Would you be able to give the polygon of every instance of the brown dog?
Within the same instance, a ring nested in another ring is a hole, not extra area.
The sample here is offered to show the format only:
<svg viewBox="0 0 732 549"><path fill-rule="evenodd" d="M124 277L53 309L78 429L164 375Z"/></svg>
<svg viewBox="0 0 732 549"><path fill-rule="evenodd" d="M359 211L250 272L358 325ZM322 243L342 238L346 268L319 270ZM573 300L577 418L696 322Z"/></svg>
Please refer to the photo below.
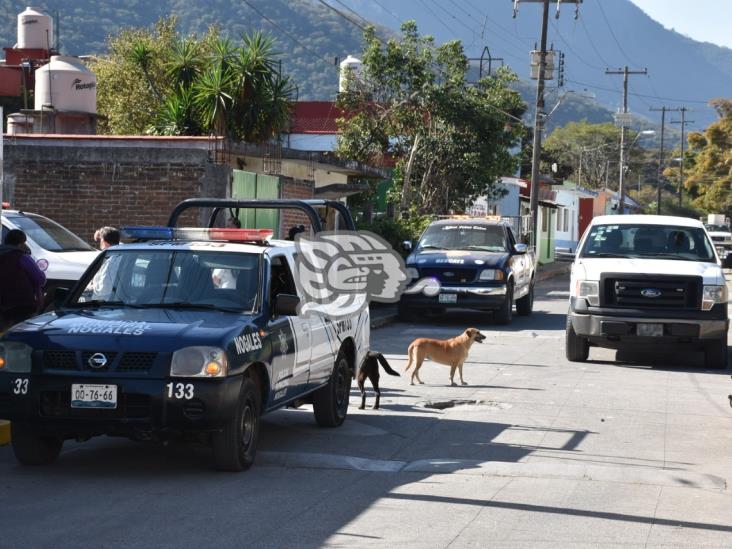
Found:
<svg viewBox="0 0 732 549"><path fill-rule="evenodd" d="M392 369L385 358L382 354L374 351L368 351L359 369L357 379L357 383L362 395L362 400L359 409L364 409L366 400L365 387L365 380L370 379L377 397L373 409L379 409L380 400L379 377L380 379L379 366L379 362L388 375L399 376L401 375Z"/></svg>
<svg viewBox="0 0 732 549"><path fill-rule="evenodd" d="M411 385L414 385L415 378L421 384L423 383L419 377L419 370L425 358L430 358L432 361L450 366L450 385L455 386L453 379L456 370L458 370L461 384L468 385L463 379L462 370L464 361L467 359L470 348L474 342L481 342L486 338L478 329L468 328L461 334L451 339L443 340L420 338L413 341L408 348L408 363L405 372L414 364L414 370L411 377Z"/></svg>

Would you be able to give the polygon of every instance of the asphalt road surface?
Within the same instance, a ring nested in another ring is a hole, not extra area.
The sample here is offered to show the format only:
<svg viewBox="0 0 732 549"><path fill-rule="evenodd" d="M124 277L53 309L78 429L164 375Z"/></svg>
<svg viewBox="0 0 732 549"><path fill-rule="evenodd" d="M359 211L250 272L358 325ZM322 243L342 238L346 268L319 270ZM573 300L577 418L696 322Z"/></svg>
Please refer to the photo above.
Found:
<svg viewBox="0 0 732 549"><path fill-rule="evenodd" d="M372 348L382 351L398 371L403 370L408 342L417 337L450 337L473 325L489 336L483 344L474 346L463 372L468 386L448 387L448 368L427 362L420 371L426 385L410 386L408 377L382 376L382 410L357 410L360 399L354 389L347 422L339 429L317 429L310 409L284 410L265 417L256 466L244 474L213 472L207 448L181 443L164 446L103 438L84 443L67 442L60 460L52 467L30 468L17 465L9 447L0 447L0 547L274 547L559 547L732 547L732 498L728 486L732 448L732 413L726 397L732 390L729 372L705 371L701 356L679 354L660 358L625 356L617 363L614 351L592 349L588 363L572 364L564 359L564 329L568 282L566 278L542 283L533 316L516 319L509 328L494 325L488 315L461 313L410 324L394 324L372 332Z"/></svg>

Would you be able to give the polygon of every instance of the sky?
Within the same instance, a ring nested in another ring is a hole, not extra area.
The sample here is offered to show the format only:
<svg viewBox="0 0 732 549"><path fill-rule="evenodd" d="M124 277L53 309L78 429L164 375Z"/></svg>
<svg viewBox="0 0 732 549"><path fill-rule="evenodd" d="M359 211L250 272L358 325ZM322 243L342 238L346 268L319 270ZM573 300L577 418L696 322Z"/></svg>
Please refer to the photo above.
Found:
<svg viewBox="0 0 732 549"><path fill-rule="evenodd" d="M666 27L673 29L696 40L710 42L732 48L732 33L730 33L730 25L732 21L732 0L630 0L654 19Z"/></svg>

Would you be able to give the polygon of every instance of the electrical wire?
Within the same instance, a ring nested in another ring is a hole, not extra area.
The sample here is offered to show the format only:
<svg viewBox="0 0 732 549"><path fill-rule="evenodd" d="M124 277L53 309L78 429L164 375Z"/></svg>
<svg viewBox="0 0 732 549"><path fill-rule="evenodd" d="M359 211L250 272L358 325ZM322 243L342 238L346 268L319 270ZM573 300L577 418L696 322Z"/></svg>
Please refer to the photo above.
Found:
<svg viewBox="0 0 732 549"><path fill-rule="evenodd" d="M401 25L403 22L399 17L387 8L380 2L377 0L371 0L380 7L388 14L393 18Z"/></svg>
<svg viewBox="0 0 732 549"><path fill-rule="evenodd" d="M696 99L686 99L662 97L658 97L646 94L641 94L634 92L628 92L629 95L639 97L649 98L678 103L691 103L707 105L708 101ZM606 91L614 92L618 90L615 89L601 86L595 84L591 84L574 80L567 79L567 81L576 84L590 88Z"/></svg>
<svg viewBox="0 0 732 549"><path fill-rule="evenodd" d="M628 55L623 48L614 31L611 25L602 5L602 1L598 1L597 4L601 12L603 18L609 30L611 35L619 50L629 63L633 64L635 62Z"/></svg>
<svg viewBox="0 0 732 549"><path fill-rule="evenodd" d="M275 28L289 38L299 46L316 58L326 63L330 67L340 73L339 67L335 66L331 61L323 57L317 52L302 44L301 40L292 34L280 25L268 17L263 13L260 10L247 0L240 0L256 13L264 20L271 24Z"/></svg>

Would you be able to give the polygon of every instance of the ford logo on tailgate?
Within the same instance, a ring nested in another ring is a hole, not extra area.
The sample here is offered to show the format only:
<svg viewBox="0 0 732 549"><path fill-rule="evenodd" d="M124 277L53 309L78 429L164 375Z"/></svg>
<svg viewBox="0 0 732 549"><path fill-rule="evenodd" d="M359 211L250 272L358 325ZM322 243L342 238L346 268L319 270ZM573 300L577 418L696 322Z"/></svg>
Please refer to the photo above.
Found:
<svg viewBox="0 0 732 549"><path fill-rule="evenodd" d="M660 290L653 288L646 288L642 290L641 289L641 294L643 297L652 298L657 298L661 296L662 294L661 290Z"/></svg>

